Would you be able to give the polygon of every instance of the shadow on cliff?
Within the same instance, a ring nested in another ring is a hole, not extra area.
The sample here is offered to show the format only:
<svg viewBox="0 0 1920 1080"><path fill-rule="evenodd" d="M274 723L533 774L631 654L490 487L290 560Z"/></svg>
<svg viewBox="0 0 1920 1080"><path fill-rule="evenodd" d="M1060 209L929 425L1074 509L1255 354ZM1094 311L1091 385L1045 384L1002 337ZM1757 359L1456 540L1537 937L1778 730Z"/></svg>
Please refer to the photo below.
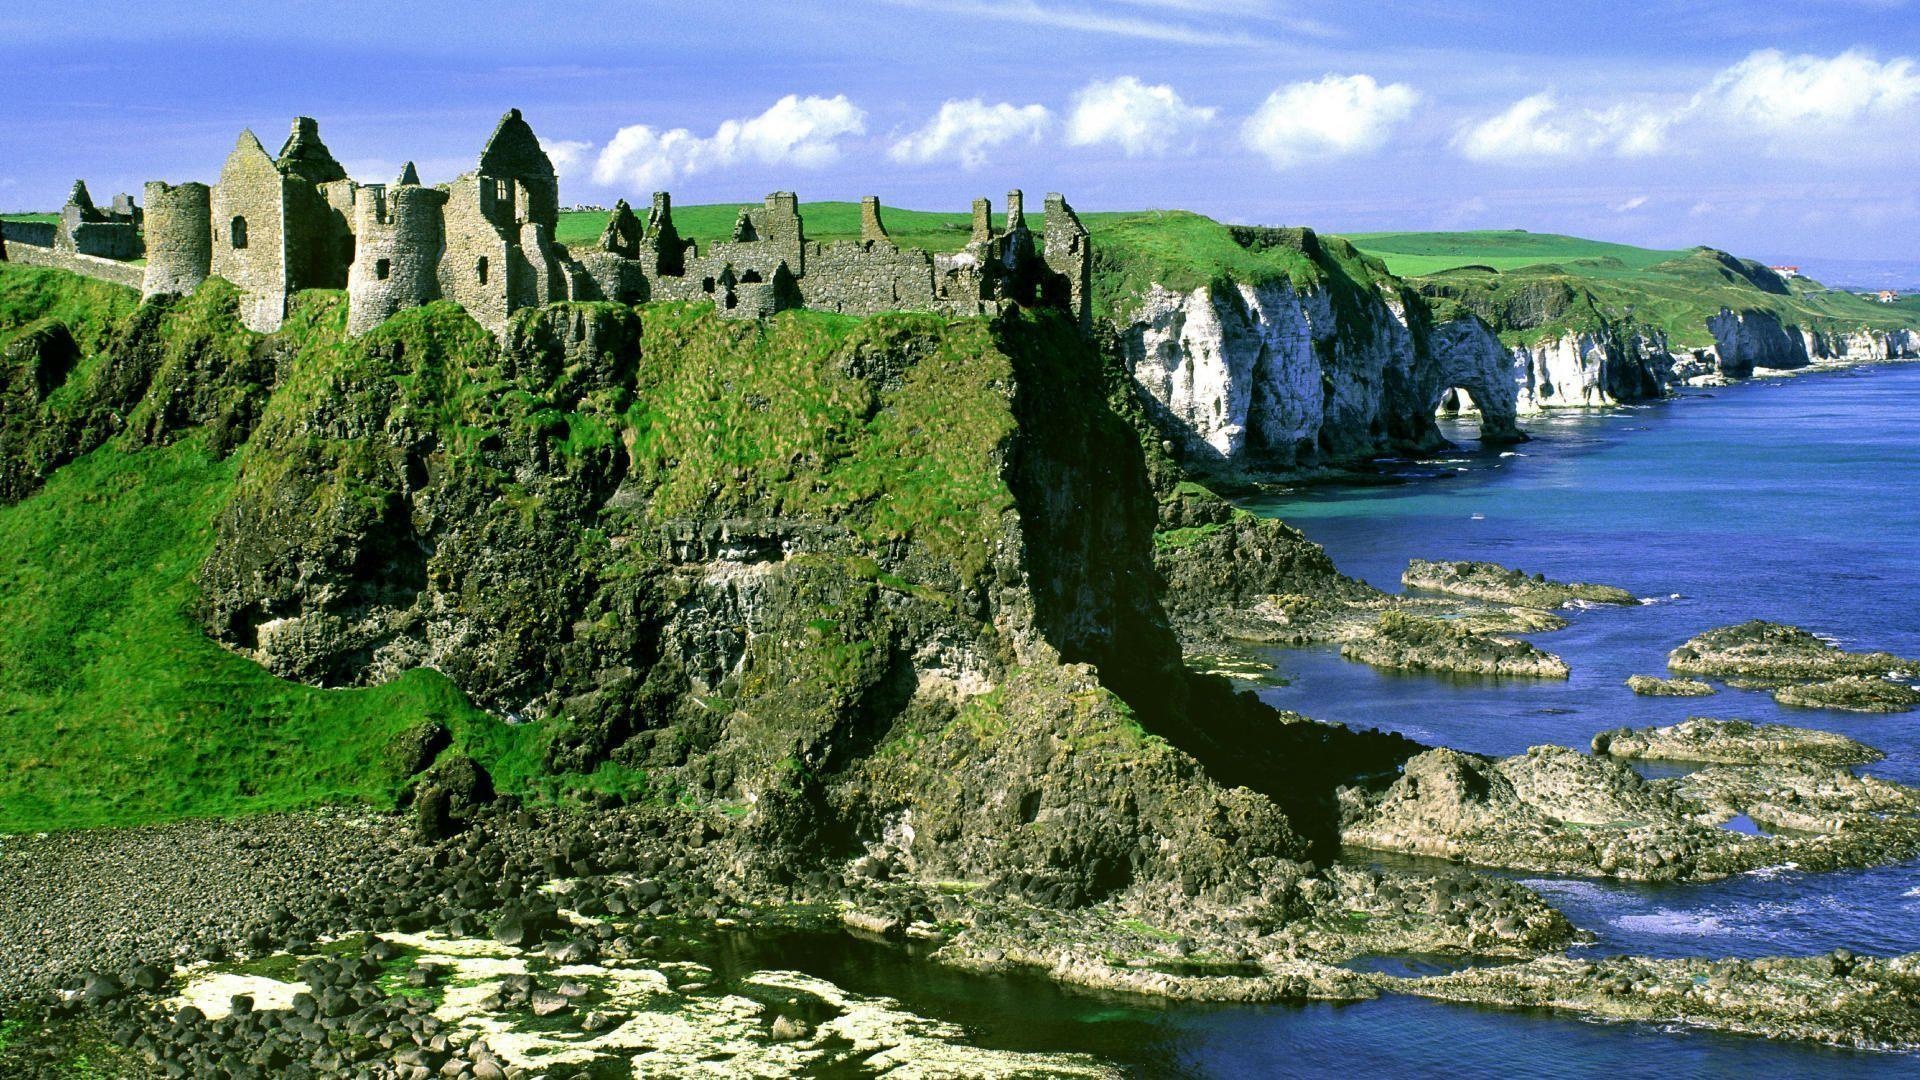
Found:
<svg viewBox="0 0 1920 1080"><path fill-rule="evenodd" d="M1292 722L1250 693L1235 691L1226 679L1189 672L1161 600L1166 586L1153 561L1158 502L1141 440L1145 418L1121 415L1139 409L1127 374L1116 369L1065 320L1043 314L1005 318L997 327L1001 347L1014 362L1017 386L1014 407L1021 433L1009 465L1009 480L1020 511L1039 628L1066 661L1094 664L1104 685L1126 702L1144 728L1195 758L1217 781L1261 792L1279 805L1322 862L1338 851L1336 787L1394 769L1423 747L1401 737L1306 722Z"/></svg>

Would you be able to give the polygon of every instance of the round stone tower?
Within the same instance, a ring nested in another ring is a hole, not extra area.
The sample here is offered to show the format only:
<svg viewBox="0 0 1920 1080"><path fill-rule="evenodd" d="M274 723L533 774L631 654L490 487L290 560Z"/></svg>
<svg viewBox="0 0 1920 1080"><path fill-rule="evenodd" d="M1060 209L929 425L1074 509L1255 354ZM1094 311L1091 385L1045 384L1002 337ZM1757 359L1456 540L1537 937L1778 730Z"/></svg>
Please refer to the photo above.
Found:
<svg viewBox="0 0 1920 1080"><path fill-rule="evenodd" d="M447 196L441 189L408 184L385 189L363 188L357 210L355 259L349 271L349 332L358 336L401 310L429 303L440 297L441 259L446 246L443 209ZM483 259L476 268L465 268L483 278L505 272L505 267L489 267Z"/></svg>
<svg viewBox="0 0 1920 1080"><path fill-rule="evenodd" d="M205 183L191 182L173 186L155 180L145 185L145 221L147 260L143 284L143 296L192 293L209 275L212 254L210 188Z"/></svg>

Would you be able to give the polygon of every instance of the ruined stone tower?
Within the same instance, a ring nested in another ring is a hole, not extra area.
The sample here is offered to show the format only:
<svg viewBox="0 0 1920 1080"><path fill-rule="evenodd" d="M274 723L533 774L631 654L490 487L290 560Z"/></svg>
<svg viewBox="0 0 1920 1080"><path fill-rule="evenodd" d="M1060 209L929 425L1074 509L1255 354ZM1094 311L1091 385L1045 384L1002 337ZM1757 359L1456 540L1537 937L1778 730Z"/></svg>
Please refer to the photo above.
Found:
<svg viewBox="0 0 1920 1080"><path fill-rule="evenodd" d="M444 217L445 254L439 270L441 294L457 302L482 325L502 334L513 310L566 298L566 289L551 244L558 217L558 181L551 162L517 108L502 118L481 154L477 169L458 178L449 188Z"/></svg>
<svg viewBox="0 0 1920 1080"><path fill-rule="evenodd" d="M144 191L148 260L142 287L143 296L192 293L210 274L212 259L211 190L206 184L193 182L172 186L160 181L147 182Z"/></svg>
<svg viewBox="0 0 1920 1080"><path fill-rule="evenodd" d="M440 272L445 249L444 210L449 195L441 189L421 187L417 182L385 188L375 184L361 189L357 197L355 225L356 253L348 275L349 314L348 331L358 336L402 310L424 305L441 297Z"/></svg>

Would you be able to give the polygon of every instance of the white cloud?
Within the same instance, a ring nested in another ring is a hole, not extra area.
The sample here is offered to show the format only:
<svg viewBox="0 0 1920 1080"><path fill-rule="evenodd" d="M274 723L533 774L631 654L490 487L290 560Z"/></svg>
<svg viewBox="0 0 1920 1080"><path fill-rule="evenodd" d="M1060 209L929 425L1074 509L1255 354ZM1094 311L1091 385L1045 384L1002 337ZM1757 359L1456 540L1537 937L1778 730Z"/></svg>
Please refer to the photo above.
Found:
<svg viewBox="0 0 1920 1080"><path fill-rule="evenodd" d="M556 140L543 145L559 176L564 179L572 179L588 163L588 152L594 148L594 144L582 141Z"/></svg>
<svg viewBox="0 0 1920 1080"><path fill-rule="evenodd" d="M1501 113L1468 127L1455 141L1461 154L1474 161L1548 164L1605 152L1625 157L1647 156L1661 151L1674 117L1656 110L1621 104L1600 111L1563 109L1551 93L1543 92L1521 99Z"/></svg>
<svg viewBox="0 0 1920 1080"><path fill-rule="evenodd" d="M1807 55L1789 56L1775 49L1753 53L1715 78L1696 100L1694 106L1717 112L1730 120L1769 132L1818 134L1861 121L1891 118L1920 105L1920 72L1910 58L1898 58L1882 63L1855 49L1830 58Z"/></svg>
<svg viewBox="0 0 1920 1080"><path fill-rule="evenodd" d="M1663 152L1671 141L1693 146L1729 139L1747 139L1743 152L1815 150L1884 130L1887 125L1920 120L1920 69L1910 57L1880 62L1858 49L1829 57L1761 50L1722 71L1686 100L1659 105L1639 101L1564 108L1546 91L1519 100L1503 112L1467 127L1455 142L1461 154L1485 162L1551 163L1595 156L1638 157ZM1755 135L1766 141L1752 146Z"/></svg>
<svg viewBox="0 0 1920 1080"><path fill-rule="evenodd" d="M1616 213L1629 213L1645 206L1649 200L1646 195L1638 195L1610 205L1610 209Z"/></svg>
<svg viewBox="0 0 1920 1080"><path fill-rule="evenodd" d="M1090 83L1076 94L1067 126L1067 142L1078 147L1108 143L1119 147L1128 157L1165 155L1178 147L1192 146L1197 131L1213 122L1217 109L1188 105L1170 85L1146 85L1132 75Z"/></svg>
<svg viewBox="0 0 1920 1080"><path fill-rule="evenodd" d="M1315 82L1300 82L1276 89L1242 126L1242 141L1249 148L1266 156L1276 168L1290 168L1310 161L1371 152L1384 146L1395 128L1408 119L1421 97L1412 87L1402 83L1382 85L1365 74L1341 76L1331 74Z"/></svg>
<svg viewBox="0 0 1920 1080"><path fill-rule="evenodd" d="M1052 119L1050 111L1039 104L1016 106L1009 103L987 104L982 99L948 100L926 125L893 143L888 155L898 163L923 164L939 161L956 161L968 170L984 166L990 149L1012 142L1038 143Z"/></svg>
<svg viewBox="0 0 1920 1080"><path fill-rule="evenodd" d="M830 98L789 94L757 117L725 120L710 137L701 137L682 127L662 132L646 124L622 127L600 152L593 169L593 181L606 186L624 182L643 189L701 171L743 163L820 167L837 159L843 138L864 133L866 114L843 95Z"/></svg>

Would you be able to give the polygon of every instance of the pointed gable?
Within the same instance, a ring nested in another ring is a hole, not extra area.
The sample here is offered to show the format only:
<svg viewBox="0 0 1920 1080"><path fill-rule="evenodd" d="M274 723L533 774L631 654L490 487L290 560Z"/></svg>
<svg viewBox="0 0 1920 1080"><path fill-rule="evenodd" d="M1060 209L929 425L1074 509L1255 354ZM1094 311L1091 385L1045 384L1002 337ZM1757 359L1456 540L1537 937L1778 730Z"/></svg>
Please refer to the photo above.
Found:
<svg viewBox="0 0 1920 1080"><path fill-rule="evenodd" d="M258 139L250 129L243 129L222 168L221 182L226 183L229 175L260 175L263 171L277 173L275 162Z"/></svg>
<svg viewBox="0 0 1920 1080"><path fill-rule="evenodd" d="M479 172L486 176L555 183L557 176L551 160L544 151L529 124L525 122L518 109L511 109L498 123L480 156Z"/></svg>
<svg viewBox="0 0 1920 1080"><path fill-rule="evenodd" d="M420 186L420 180L415 165L411 160L404 164L395 186Z"/></svg>

